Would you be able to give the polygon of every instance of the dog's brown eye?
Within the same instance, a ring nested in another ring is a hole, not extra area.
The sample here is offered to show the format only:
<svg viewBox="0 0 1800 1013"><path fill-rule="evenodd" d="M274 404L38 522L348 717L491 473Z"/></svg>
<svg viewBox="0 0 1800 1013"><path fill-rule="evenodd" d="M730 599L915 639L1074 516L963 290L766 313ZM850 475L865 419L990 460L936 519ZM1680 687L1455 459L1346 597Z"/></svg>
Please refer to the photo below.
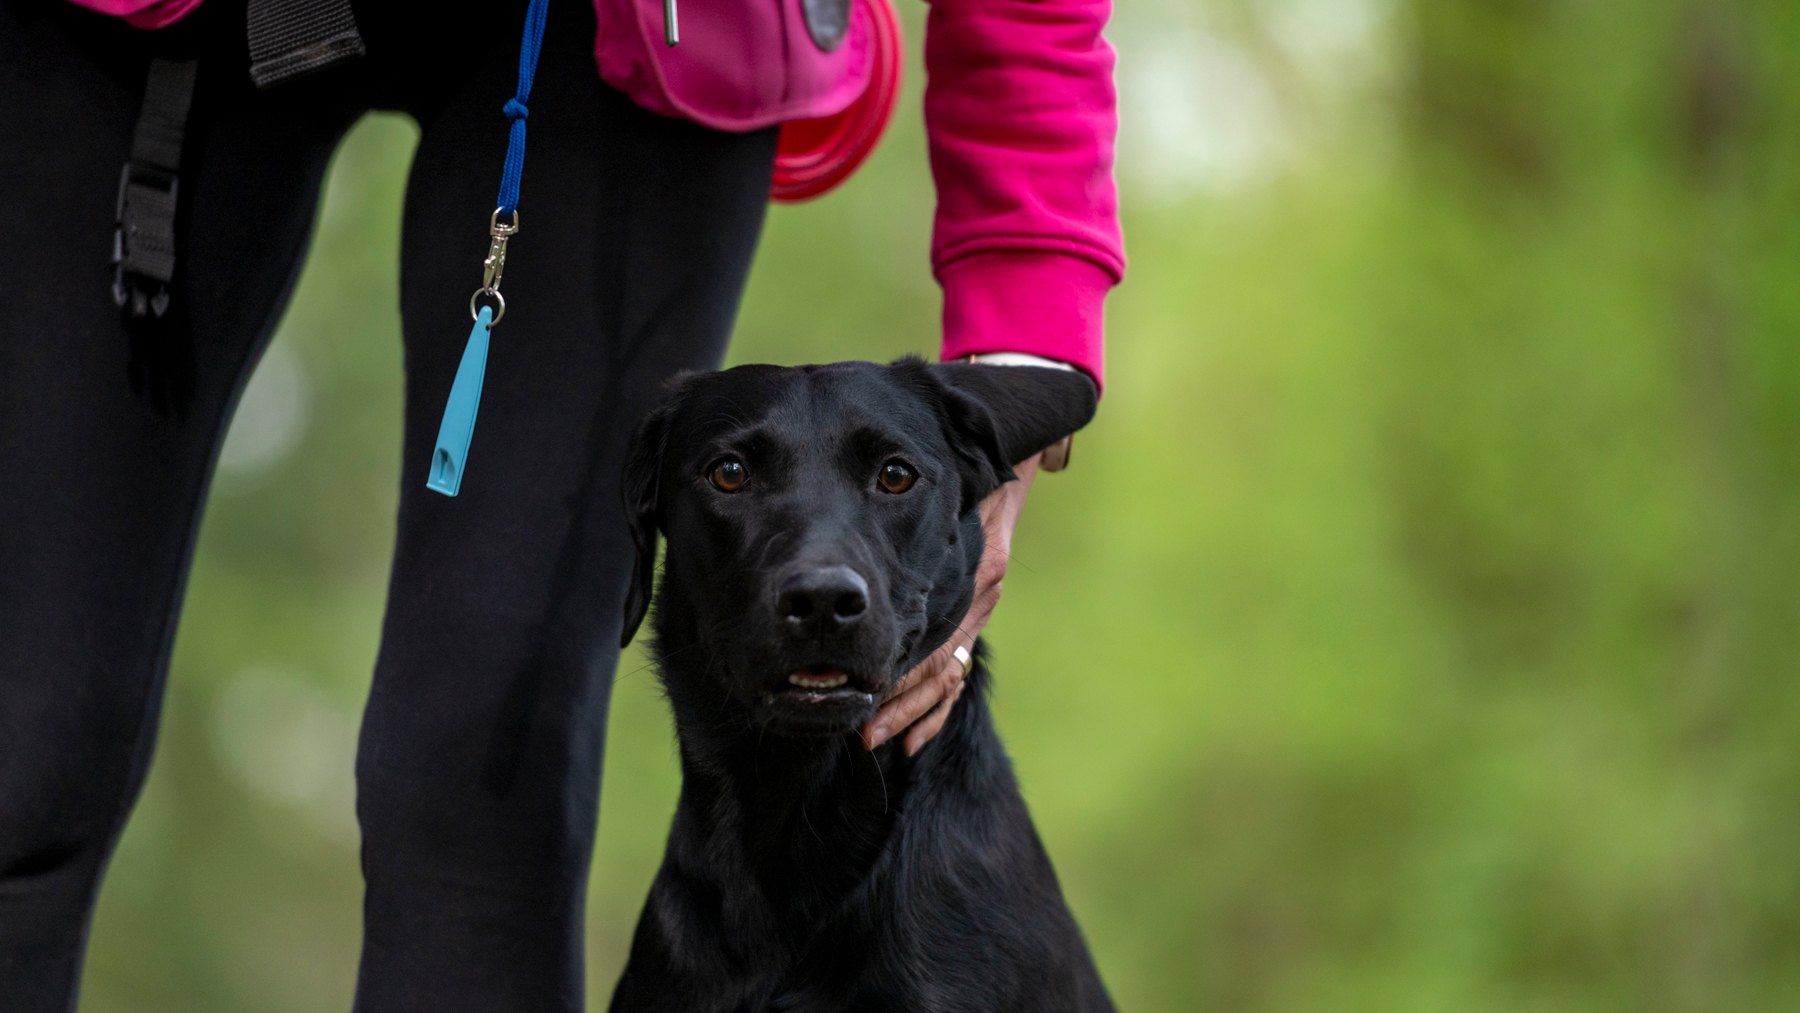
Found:
<svg viewBox="0 0 1800 1013"><path fill-rule="evenodd" d="M910 467L900 461L888 461L881 469L878 475L878 484L883 491L894 494L903 493L913 485L916 475Z"/></svg>
<svg viewBox="0 0 1800 1013"><path fill-rule="evenodd" d="M742 462L733 458L727 458L716 463L709 475L711 483L723 492L735 492L744 487L748 480L748 470Z"/></svg>

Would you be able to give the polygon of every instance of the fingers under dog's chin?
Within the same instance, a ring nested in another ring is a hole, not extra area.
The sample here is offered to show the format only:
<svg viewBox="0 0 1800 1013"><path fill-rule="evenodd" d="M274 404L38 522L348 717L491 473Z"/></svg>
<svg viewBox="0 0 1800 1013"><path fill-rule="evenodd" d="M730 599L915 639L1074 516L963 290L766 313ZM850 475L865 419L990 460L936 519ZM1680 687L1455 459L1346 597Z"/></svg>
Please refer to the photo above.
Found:
<svg viewBox="0 0 1800 1013"><path fill-rule="evenodd" d="M889 699L865 726L863 739L870 749L889 739L896 732L909 729L941 699L941 694L934 694L935 683L929 679L923 679L903 693ZM884 729L887 733L877 740L876 735Z"/></svg>
<svg viewBox="0 0 1800 1013"><path fill-rule="evenodd" d="M927 713L940 697L933 693L933 685L928 681L922 683L906 694L890 703L885 709L891 709L889 715L881 722L891 729L907 728Z"/></svg>
<svg viewBox="0 0 1800 1013"><path fill-rule="evenodd" d="M884 699L884 705L899 699L928 680L932 664L931 659L910 671L898 681Z"/></svg>
<svg viewBox="0 0 1800 1013"><path fill-rule="evenodd" d="M935 652L902 678L884 701L875 715L862 726L862 738L866 749L873 749L900 732L905 732L904 745L907 755L912 755L940 730L949 713L949 705L959 698L964 685L964 678L956 669L961 665L951 652L961 643L958 637ZM884 729L886 734L876 738Z"/></svg>
<svg viewBox="0 0 1800 1013"><path fill-rule="evenodd" d="M891 697L862 728L862 738L866 749L872 750L891 739L894 732L905 728L907 723L902 719L898 698Z"/></svg>
<svg viewBox="0 0 1800 1013"><path fill-rule="evenodd" d="M908 731L904 744L906 755L913 756L932 738L942 729L955 699L954 695L942 701Z"/></svg>
<svg viewBox="0 0 1800 1013"><path fill-rule="evenodd" d="M895 685L886 698L886 703L892 703L939 677L949 664L953 663L952 652L956 644L954 640L934 651L923 661L905 674Z"/></svg>

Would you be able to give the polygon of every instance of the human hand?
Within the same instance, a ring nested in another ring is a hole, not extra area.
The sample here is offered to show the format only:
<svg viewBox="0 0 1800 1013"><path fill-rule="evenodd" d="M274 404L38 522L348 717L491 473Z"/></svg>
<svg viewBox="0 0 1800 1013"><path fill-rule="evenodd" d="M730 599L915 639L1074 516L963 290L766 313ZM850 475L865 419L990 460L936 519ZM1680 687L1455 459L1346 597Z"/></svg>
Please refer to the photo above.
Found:
<svg viewBox="0 0 1800 1013"><path fill-rule="evenodd" d="M975 593L971 608L949 640L901 679L876 714L861 729L866 750L876 748L897 732L905 729L904 752L911 757L942 728L964 685L966 672L954 653L959 646L973 653L975 641L992 614L1002 592L1002 581L1010 555L1011 539L1040 463L1040 453L1013 467L1018 479L1004 484L979 504L985 538L984 552L977 570Z"/></svg>

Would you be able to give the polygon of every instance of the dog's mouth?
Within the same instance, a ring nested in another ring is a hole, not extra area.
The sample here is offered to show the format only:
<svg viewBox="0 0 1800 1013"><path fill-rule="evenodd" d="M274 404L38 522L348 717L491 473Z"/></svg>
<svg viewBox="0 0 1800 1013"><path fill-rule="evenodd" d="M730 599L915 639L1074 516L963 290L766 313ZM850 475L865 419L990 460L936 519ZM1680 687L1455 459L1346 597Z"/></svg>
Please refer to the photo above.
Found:
<svg viewBox="0 0 1800 1013"><path fill-rule="evenodd" d="M787 682L790 686L808 691L837 689L849 685L850 677L841 667L833 665L815 665L788 675Z"/></svg>
<svg viewBox="0 0 1800 1013"><path fill-rule="evenodd" d="M775 687L764 698L783 697L805 702L823 702L840 699L873 698L875 687L867 680L849 672L841 666L830 664L818 664L802 668L787 675L784 683Z"/></svg>
<svg viewBox="0 0 1800 1013"><path fill-rule="evenodd" d="M762 695L763 717L773 729L794 734L832 734L858 725L873 714L876 706L876 688L871 681L838 665L816 664L791 672L779 683L768 688Z"/></svg>

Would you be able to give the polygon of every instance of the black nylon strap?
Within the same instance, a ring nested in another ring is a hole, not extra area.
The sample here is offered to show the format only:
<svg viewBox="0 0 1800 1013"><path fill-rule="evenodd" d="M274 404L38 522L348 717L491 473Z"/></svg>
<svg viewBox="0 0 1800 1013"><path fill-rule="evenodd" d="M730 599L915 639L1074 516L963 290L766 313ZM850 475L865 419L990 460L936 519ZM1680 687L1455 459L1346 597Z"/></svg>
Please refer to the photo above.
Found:
<svg viewBox="0 0 1800 1013"><path fill-rule="evenodd" d="M249 0L247 11L247 36L251 61L250 74L257 88L267 88L367 53L348 0Z"/></svg>
<svg viewBox="0 0 1800 1013"><path fill-rule="evenodd" d="M129 159L122 171L116 209L116 225L113 259L115 265L114 300L134 316L161 316L168 306L167 283L173 279L175 264L175 218L181 153L197 75L197 60L176 61L157 58L150 63L146 88Z"/></svg>
<svg viewBox="0 0 1800 1013"><path fill-rule="evenodd" d="M178 170L185 131L197 74L197 60L178 61L153 59L150 66L144 100L135 130L131 155L132 161L140 166L158 168L172 175Z"/></svg>

